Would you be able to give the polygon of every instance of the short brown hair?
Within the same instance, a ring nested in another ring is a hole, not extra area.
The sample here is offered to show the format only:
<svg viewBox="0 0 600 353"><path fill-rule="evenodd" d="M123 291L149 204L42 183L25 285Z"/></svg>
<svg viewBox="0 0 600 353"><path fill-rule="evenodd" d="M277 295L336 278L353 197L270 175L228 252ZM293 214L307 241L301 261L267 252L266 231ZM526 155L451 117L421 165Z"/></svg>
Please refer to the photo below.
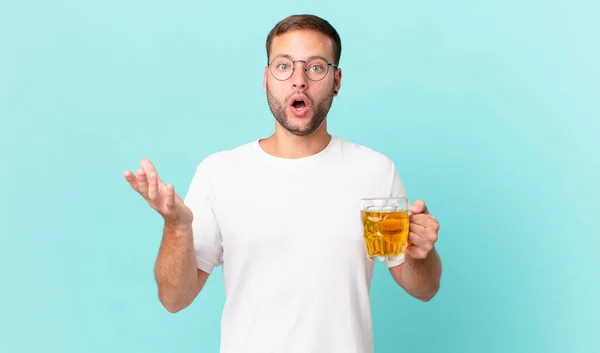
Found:
<svg viewBox="0 0 600 353"><path fill-rule="evenodd" d="M334 57L334 64L339 64L341 53L341 40L339 34L329 22L317 16L308 14L301 14L299 15L292 15L278 22L270 32L267 37L266 44L267 58L270 58L272 40L277 36L293 30L300 30L305 29L318 31L329 37L333 41Z"/></svg>

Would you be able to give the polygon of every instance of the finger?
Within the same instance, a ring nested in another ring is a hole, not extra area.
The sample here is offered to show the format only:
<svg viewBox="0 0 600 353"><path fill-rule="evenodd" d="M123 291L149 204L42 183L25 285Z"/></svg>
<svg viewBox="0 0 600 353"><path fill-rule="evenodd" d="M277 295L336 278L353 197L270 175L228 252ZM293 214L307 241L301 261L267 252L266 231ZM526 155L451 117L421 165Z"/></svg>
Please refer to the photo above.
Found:
<svg viewBox="0 0 600 353"><path fill-rule="evenodd" d="M408 247L407 246L406 252L411 256L416 259L425 259L427 256L428 252L416 246L412 245Z"/></svg>
<svg viewBox="0 0 600 353"><path fill-rule="evenodd" d="M157 199L158 195L158 186L157 177L155 172L151 171L149 175L148 190L148 198L153 201Z"/></svg>
<svg viewBox="0 0 600 353"><path fill-rule="evenodd" d="M145 197L146 197L148 189L148 184L147 177L143 170L141 169L137 169L136 176L137 181L138 185L138 191Z"/></svg>
<svg viewBox="0 0 600 353"><path fill-rule="evenodd" d="M141 163L140 164L146 175L150 175L154 172L156 174L156 178L158 182L160 182L160 178L159 177L156 169L152 163L149 159L142 159Z"/></svg>
<svg viewBox="0 0 600 353"><path fill-rule="evenodd" d="M409 231L417 234L420 236L427 233L428 232L427 228L419 224L411 222L410 224L409 222Z"/></svg>
<svg viewBox="0 0 600 353"><path fill-rule="evenodd" d="M135 176L131 171L127 170L123 173L125 178L131 187L136 191L138 191L138 183Z"/></svg>
<svg viewBox="0 0 600 353"><path fill-rule="evenodd" d="M175 204L175 197L174 186L170 184L167 184L166 187L165 203L168 209L170 209L174 208Z"/></svg>
<svg viewBox="0 0 600 353"><path fill-rule="evenodd" d="M432 229L436 231L439 229L439 225L437 221L434 217L429 214L418 214L414 215L410 215L410 222L413 223L423 226L423 227Z"/></svg>
<svg viewBox="0 0 600 353"><path fill-rule="evenodd" d="M421 225L415 223L411 223L410 222L409 227L410 232L414 232L416 234L429 242L436 242L437 240L437 231L431 228L425 227Z"/></svg>
<svg viewBox="0 0 600 353"><path fill-rule="evenodd" d="M410 231L408 239L409 244L412 244L409 246L415 246L425 251L430 251L433 247L433 242L426 237L423 236Z"/></svg>
<svg viewBox="0 0 600 353"><path fill-rule="evenodd" d="M411 207L411 209L410 209L413 214L428 213L428 209L423 200L417 200Z"/></svg>
<svg viewBox="0 0 600 353"><path fill-rule="evenodd" d="M426 227L429 222L429 218L428 215L424 214L412 214L414 215L410 215L410 222L413 223Z"/></svg>

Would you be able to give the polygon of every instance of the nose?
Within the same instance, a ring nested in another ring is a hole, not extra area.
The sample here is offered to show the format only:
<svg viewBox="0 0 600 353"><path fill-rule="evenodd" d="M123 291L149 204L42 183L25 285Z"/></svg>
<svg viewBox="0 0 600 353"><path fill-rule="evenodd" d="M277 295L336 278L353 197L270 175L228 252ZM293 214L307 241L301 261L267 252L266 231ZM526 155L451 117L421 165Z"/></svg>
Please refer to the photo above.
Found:
<svg viewBox="0 0 600 353"><path fill-rule="evenodd" d="M307 83L307 78L304 71L304 65L305 63L301 61L298 61L293 64L296 65L291 78L290 79L294 89L306 89Z"/></svg>

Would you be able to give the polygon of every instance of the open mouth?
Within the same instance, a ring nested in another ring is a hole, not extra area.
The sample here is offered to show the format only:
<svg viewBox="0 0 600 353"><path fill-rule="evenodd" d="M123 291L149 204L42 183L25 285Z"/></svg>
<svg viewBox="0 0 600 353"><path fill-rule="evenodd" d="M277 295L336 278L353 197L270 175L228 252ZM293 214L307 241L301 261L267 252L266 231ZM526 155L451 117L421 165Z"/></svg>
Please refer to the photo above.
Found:
<svg viewBox="0 0 600 353"><path fill-rule="evenodd" d="M301 111L308 107L308 106L307 102L303 99L301 98L299 98L292 101L291 106L295 109L299 111Z"/></svg>

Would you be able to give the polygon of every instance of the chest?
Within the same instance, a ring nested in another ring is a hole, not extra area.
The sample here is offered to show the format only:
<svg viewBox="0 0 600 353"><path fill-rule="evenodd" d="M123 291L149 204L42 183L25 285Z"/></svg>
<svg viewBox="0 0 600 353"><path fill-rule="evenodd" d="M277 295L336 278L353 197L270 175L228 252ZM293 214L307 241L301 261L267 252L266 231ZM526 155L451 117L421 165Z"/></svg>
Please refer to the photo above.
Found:
<svg viewBox="0 0 600 353"><path fill-rule="evenodd" d="M321 178L316 174L312 176L296 177L292 175L282 176L264 176L260 178L251 177L231 185L229 192L221 194L215 208L215 215L222 235L224 251L242 247L246 249L276 249L293 248L296 252L302 249L309 249L313 255L321 248L331 251L335 248L349 244L355 245L363 241L359 209L359 189L342 178Z"/></svg>

